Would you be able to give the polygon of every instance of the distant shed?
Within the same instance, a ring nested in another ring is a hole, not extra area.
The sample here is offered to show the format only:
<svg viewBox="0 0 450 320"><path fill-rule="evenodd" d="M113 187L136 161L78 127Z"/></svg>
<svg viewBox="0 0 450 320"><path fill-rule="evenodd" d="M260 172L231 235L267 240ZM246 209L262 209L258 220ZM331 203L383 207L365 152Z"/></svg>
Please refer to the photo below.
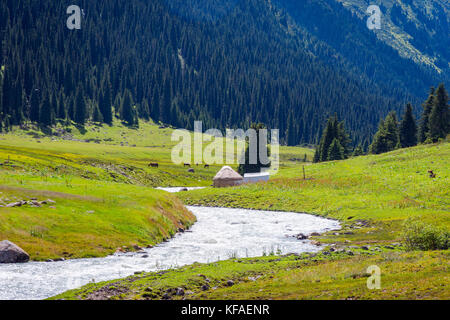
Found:
<svg viewBox="0 0 450 320"><path fill-rule="evenodd" d="M265 182L269 181L270 177L270 176L269 172L262 172L258 173L246 173L244 176L244 183L250 183Z"/></svg>
<svg viewBox="0 0 450 320"><path fill-rule="evenodd" d="M239 185L243 183L244 179L241 175L228 166L224 166L216 175L213 180L215 182L213 183L214 187L228 187L235 186Z"/></svg>

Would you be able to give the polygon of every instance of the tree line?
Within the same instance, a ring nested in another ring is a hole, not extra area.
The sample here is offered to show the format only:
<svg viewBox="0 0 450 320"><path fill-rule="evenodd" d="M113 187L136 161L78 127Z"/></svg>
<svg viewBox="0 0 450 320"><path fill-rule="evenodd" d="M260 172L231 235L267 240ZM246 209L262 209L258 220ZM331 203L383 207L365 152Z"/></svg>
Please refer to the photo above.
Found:
<svg viewBox="0 0 450 320"><path fill-rule="evenodd" d="M450 124L449 97L444 84L440 84L437 89L432 86L428 97L422 105L423 111L419 122L416 121L413 111L413 107L409 102L406 106L401 121L399 121L396 112L392 111L383 119L379 123L378 130L374 136L372 142L367 151L372 154L379 154L392 151L401 148L406 148L415 146L419 143L434 143L446 138L450 131ZM344 122L339 122L337 116L328 119L319 144L316 150L314 158L314 162L319 162L346 159L352 155L357 156L361 155L365 152L360 144L351 153L350 146L351 140L345 128Z"/></svg>

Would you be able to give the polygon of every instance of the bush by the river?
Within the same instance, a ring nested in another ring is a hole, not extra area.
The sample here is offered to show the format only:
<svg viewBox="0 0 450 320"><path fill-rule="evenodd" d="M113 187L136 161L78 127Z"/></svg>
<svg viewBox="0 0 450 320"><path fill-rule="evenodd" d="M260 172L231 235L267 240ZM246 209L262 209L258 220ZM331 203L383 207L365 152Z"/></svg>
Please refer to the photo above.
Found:
<svg viewBox="0 0 450 320"><path fill-rule="evenodd" d="M408 251L409 250L444 250L450 248L450 231L440 227L425 223L416 218L414 219L411 218L406 221L404 225L403 236L403 240Z"/></svg>

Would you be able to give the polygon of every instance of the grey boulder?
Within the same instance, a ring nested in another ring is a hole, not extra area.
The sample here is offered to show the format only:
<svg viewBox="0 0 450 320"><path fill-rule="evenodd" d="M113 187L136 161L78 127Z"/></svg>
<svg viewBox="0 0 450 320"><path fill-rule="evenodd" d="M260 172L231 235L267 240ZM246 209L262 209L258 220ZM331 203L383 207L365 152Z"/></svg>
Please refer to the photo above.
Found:
<svg viewBox="0 0 450 320"><path fill-rule="evenodd" d="M5 240L0 242L0 263L24 263L29 261L29 255L22 249L13 243L7 240Z"/></svg>

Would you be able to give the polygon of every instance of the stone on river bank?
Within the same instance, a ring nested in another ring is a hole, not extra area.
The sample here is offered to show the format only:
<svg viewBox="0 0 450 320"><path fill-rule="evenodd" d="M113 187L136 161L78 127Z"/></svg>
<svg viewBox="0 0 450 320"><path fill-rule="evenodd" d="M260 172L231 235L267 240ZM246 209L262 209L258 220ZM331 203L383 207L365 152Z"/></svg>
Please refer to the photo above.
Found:
<svg viewBox="0 0 450 320"><path fill-rule="evenodd" d="M13 243L7 240L5 240L0 242L0 263L21 263L28 262L29 260L29 255L22 249Z"/></svg>

